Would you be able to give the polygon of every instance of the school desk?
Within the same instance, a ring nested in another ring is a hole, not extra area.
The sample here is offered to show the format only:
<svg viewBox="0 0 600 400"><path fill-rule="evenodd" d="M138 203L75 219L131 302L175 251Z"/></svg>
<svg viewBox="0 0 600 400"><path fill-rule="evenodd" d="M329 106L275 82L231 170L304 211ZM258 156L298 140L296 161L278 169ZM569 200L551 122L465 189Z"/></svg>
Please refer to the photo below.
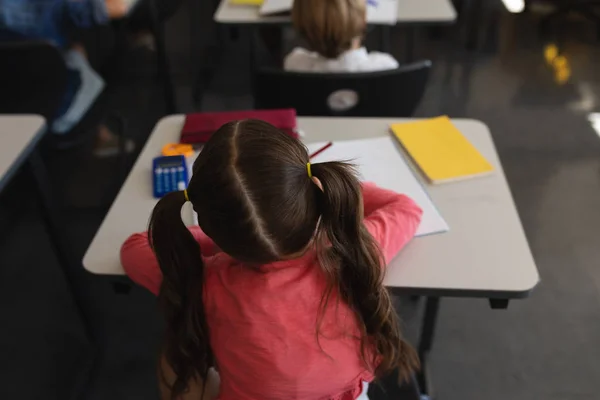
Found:
<svg viewBox="0 0 600 400"><path fill-rule="evenodd" d="M414 32L412 28L416 25L446 24L455 22L457 15L451 0L399 0L397 23L408 27L406 37L406 61L412 61L412 54L414 46ZM261 16L256 6L243 6L231 4L229 0L221 0L217 10L214 15L214 21L221 24L236 26L246 25L254 27L268 25L287 25L291 23L290 16ZM380 25L381 37L381 51L390 52L390 25Z"/></svg>
<svg viewBox="0 0 600 400"><path fill-rule="evenodd" d="M89 323L81 307L81 295L79 291L84 289L75 282L75 276L80 274L81 265L68 250L69 246L65 239L61 221L56 210L46 170L37 148L46 131L46 123L43 117L36 115L0 115L0 193L20 169L25 166L30 170L35 190L35 196L41 208L46 230L60 267L67 281L67 286L76 307L76 311L83 326L86 339L93 344ZM91 372L94 361L95 353L81 360L86 364L78 369L79 373L75 378L76 382L72 391L77 395L83 390ZM89 351L94 352L95 348Z"/></svg>
<svg viewBox="0 0 600 400"><path fill-rule="evenodd" d="M394 293L427 297L418 350L423 364L422 373L418 377L422 391L428 393L427 360L432 344L440 297L468 297L490 299L491 308L506 308L508 300L527 297L537 284L539 276L489 131L485 124L476 120L452 119L453 123L495 167L495 172L489 176L441 185L428 185L419 177L450 227L449 233L416 238L388 266L385 283ZM83 262L85 268L92 273L106 275L124 275L119 259L119 251L123 242L131 233L145 230L152 209L156 202L152 195L151 171L152 159L159 154L164 144L177 141L184 121L184 116L178 115L164 118L157 124L86 253ZM299 117L299 128L306 133L305 142L368 138L389 135L389 124L411 120L399 118L325 118Z"/></svg>
<svg viewBox="0 0 600 400"><path fill-rule="evenodd" d="M398 0L398 16L397 20L399 24L420 24L443 23L453 22L456 18L456 12L450 0ZM221 0L218 8L214 16L214 20L218 23L236 25L244 25L289 24L291 20L289 15L281 16L261 16L258 11L258 7L254 6L244 6L232 4L229 0Z"/></svg>

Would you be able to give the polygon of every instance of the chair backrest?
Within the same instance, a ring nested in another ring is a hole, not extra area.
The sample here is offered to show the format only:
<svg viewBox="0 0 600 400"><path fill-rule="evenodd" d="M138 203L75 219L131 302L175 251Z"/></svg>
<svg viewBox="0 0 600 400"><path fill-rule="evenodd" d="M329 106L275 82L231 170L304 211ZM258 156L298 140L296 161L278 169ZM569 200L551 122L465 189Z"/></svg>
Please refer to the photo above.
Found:
<svg viewBox="0 0 600 400"><path fill-rule="evenodd" d="M40 41L19 40L8 42L0 42L0 113L34 113L44 116L47 120L51 120L60 106L67 86L67 69L62 55L59 49L46 42Z"/></svg>
<svg viewBox="0 0 600 400"><path fill-rule="evenodd" d="M321 116L401 117L412 116L424 93L432 64L428 59L402 66L393 70L363 73L308 73L288 72L277 69L260 69L255 72L253 87L255 107L260 109L281 108L295 108L298 115Z"/></svg>

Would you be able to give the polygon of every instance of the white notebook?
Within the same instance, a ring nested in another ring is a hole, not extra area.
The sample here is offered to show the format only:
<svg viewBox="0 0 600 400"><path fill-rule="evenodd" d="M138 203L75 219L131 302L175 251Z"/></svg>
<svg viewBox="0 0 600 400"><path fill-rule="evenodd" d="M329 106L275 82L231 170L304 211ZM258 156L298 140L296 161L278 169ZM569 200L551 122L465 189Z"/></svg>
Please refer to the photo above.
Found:
<svg viewBox="0 0 600 400"><path fill-rule="evenodd" d="M384 24L395 25L397 21L398 13L398 0L367 0L367 23ZM265 16L292 12L293 0L265 0L262 5L259 11L259 14Z"/></svg>
<svg viewBox="0 0 600 400"><path fill-rule="evenodd" d="M397 23L398 13L398 2L403 0L375 0L371 1L369 0L367 10L367 22L373 24L383 24L394 25Z"/></svg>
<svg viewBox="0 0 600 400"><path fill-rule="evenodd" d="M259 15L271 15L283 13L290 12L293 6L293 0L265 0L259 11Z"/></svg>
<svg viewBox="0 0 600 400"><path fill-rule="evenodd" d="M317 163L331 161L348 161L357 166L361 180L373 182L379 186L409 196L423 209L423 215L421 223L415 236L421 236L449 231L448 225L441 215L424 188L414 175L411 169L404 159L398 142L390 137L382 137L374 139L353 140L334 142L333 145L312 159L311 163ZM327 142L307 144L310 154L323 147Z"/></svg>

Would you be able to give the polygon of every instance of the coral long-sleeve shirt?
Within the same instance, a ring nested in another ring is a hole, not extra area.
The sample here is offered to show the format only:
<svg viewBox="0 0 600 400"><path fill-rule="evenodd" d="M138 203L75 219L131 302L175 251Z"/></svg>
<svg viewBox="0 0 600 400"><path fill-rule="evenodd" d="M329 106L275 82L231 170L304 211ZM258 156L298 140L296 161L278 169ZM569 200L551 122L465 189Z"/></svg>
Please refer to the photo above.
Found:
<svg viewBox="0 0 600 400"><path fill-rule="evenodd" d="M316 325L325 280L313 250L297 259L263 265L263 272L249 268L222 252L197 226L189 229L200 245L206 271L204 300L212 348L218 365L221 379L219 400L354 400L360 395L363 381L369 382L374 378L360 356L360 342L357 338L358 328L354 314L347 306L331 299L325 313L317 342ZM365 225L378 243L387 264L414 235L420 222L422 210L406 196L365 184L363 190ZM126 272L131 279L155 294L159 292L162 276L156 259L149 245L146 233L132 235L124 244L121 251L121 261Z"/></svg>

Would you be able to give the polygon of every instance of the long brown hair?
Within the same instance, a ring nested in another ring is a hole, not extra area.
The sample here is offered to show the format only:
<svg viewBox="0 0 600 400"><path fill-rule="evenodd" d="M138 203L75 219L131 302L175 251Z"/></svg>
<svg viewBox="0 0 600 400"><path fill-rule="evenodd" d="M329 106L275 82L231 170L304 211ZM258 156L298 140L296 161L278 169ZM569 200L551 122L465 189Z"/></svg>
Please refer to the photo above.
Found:
<svg viewBox="0 0 600 400"><path fill-rule="evenodd" d="M314 243L327 284L321 300L319 315L321 320L330 301L334 296L349 305L355 314L361 335L361 353L367 367L379 377L397 366L405 377L419 364L416 353L402 338L398 318L393 309L389 294L383 285L383 259L374 240L364 227L363 220L361 186L351 166L340 162L312 164L312 174L322 182L323 191L309 178L307 172L308 156L306 146L265 122L254 120L244 120L226 124L218 130L204 147L193 167L193 175L188 188L188 195L198 216L199 227L226 253L250 267L282 260L306 251ZM186 199L182 191L167 195L156 204L150 223L150 240L163 274L159 297L166 319L164 355L177 377L171 388L173 400L187 389L187 383L191 378L205 377L214 361L203 302L204 282L204 269L199 246L181 220L180 211Z"/></svg>

